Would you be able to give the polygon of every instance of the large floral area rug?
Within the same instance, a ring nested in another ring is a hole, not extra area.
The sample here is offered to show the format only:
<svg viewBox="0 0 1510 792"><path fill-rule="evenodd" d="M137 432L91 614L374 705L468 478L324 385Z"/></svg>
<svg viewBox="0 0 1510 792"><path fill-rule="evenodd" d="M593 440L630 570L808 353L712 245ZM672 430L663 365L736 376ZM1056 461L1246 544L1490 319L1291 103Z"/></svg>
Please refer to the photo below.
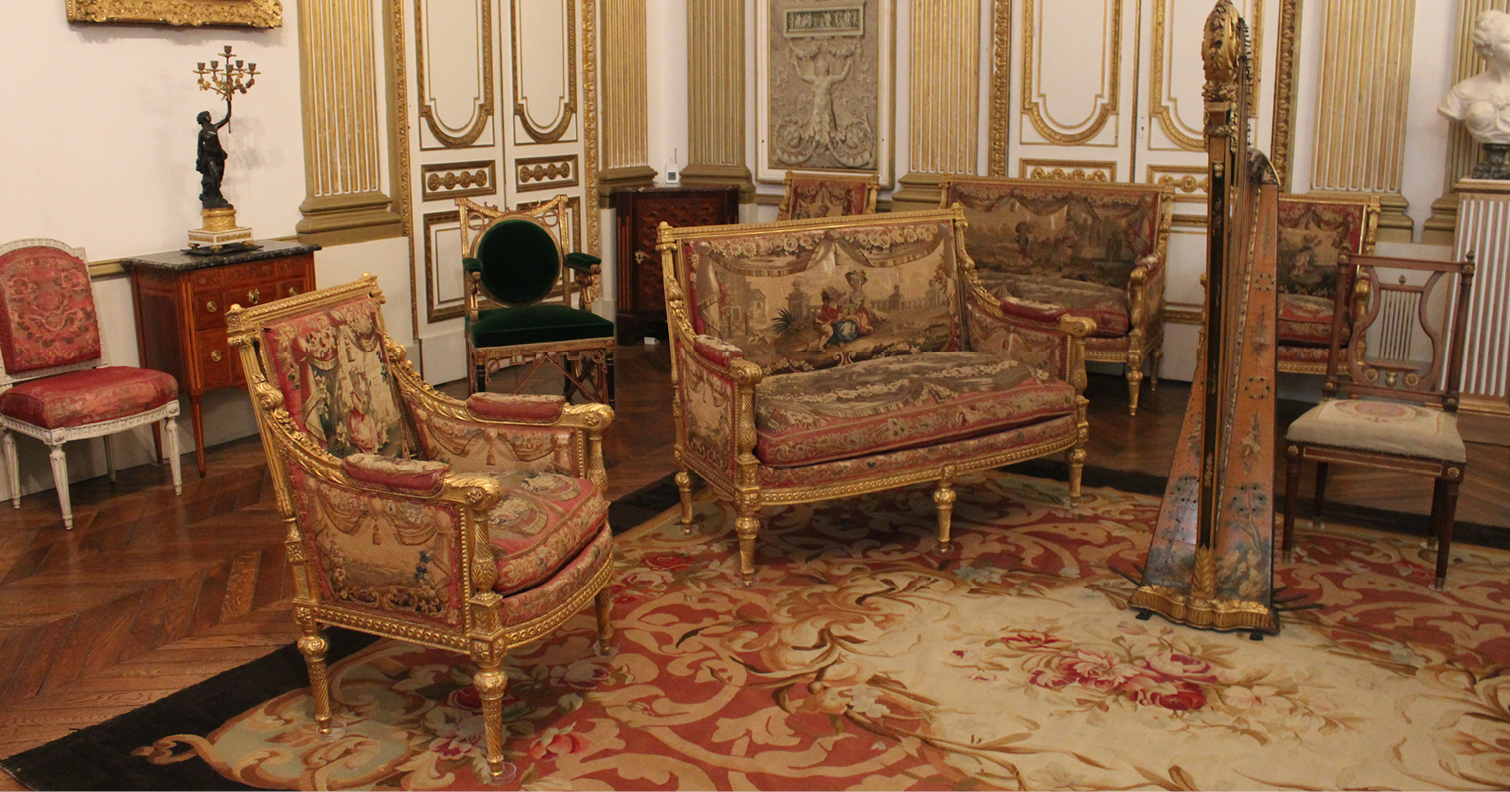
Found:
<svg viewBox="0 0 1510 792"><path fill-rule="evenodd" d="M1458 546L1445 594L1429 589L1433 553L1418 538L1343 529L1303 536L1295 565L1278 565L1278 584L1323 606L1282 615L1282 632L1261 641L1145 620L1125 608L1133 585L1111 570L1141 562L1158 499L1092 488L1079 510L1063 506L1064 484L995 473L960 480L954 525L960 551L945 560L931 555L934 507L926 488L767 511L755 586L737 587L733 515L727 505L702 501L699 532L688 538L669 513L622 537L616 595L617 655L596 657L591 617L585 612L556 636L513 653L505 715L508 747L526 789L1331 789L1504 788L1510 785L1510 553ZM228 780L263 788L474 788L480 785L482 723L464 659L383 640L339 662L332 673L344 738L324 743L315 738L308 690L296 690L243 712L206 736L172 735L137 748L139 762L206 761Z"/></svg>

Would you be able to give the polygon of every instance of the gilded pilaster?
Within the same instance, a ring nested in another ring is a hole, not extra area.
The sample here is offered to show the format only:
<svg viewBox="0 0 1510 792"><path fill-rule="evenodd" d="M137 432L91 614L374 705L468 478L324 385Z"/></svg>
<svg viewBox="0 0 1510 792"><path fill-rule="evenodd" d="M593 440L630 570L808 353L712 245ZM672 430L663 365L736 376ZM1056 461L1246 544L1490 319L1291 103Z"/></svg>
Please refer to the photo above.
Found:
<svg viewBox="0 0 1510 792"><path fill-rule="evenodd" d="M605 0L602 6L602 81L602 142L603 168L599 175L598 188L600 196L606 196L615 188L651 184L657 171L648 165L646 0Z"/></svg>
<svg viewBox="0 0 1510 792"><path fill-rule="evenodd" d="M688 161L681 171L681 181L690 184L739 185L743 201L753 197L754 186L751 173L746 163L745 118L745 3L728 0L687 0L688 83Z"/></svg>
<svg viewBox="0 0 1510 792"><path fill-rule="evenodd" d="M1401 193L1406 133L1406 98L1409 93L1412 34L1415 11L1415 0L1332 0L1324 7L1316 134L1311 184L1312 190L1379 193L1383 209L1378 224L1379 241L1411 241L1413 223L1406 214L1408 203Z"/></svg>
<svg viewBox="0 0 1510 792"><path fill-rule="evenodd" d="M909 156L909 173L899 180L901 187L892 197L894 211L937 207L939 199L938 183L945 174L975 174L977 155L977 132L979 113L978 76L981 42L980 0L938 0L924 5L915 5L911 14Z"/></svg>
<svg viewBox="0 0 1510 792"><path fill-rule="evenodd" d="M295 225L301 240L330 245L402 236L402 221L383 189L377 85L379 73L375 53L374 0L299 0L299 14L301 89L307 196L300 207L303 218Z"/></svg>
<svg viewBox="0 0 1510 792"><path fill-rule="evenodd" d="M1430 244L1453 244L1459 211L1459 198L1456 192L1456 185L1459 180L1469 176L1477 162L1478 147L1460 123L1450 123L1444 182L1441 196L1432 203L1432 216L1425 221L1422 242ZM1492 9L1510 12L1510 0L1459 0L1458 23L1456 38L1456 55L1452 80L1454 84L1483 70L1487 64L1473 49L1472 32L1476 18L1481 11Z"/></svg>

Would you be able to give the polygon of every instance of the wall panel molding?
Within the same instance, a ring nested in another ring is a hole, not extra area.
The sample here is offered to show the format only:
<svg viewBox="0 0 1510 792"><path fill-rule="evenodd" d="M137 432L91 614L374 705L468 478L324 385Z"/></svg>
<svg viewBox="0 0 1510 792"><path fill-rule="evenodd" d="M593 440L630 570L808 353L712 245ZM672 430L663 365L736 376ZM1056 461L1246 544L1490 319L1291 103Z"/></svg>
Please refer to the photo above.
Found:
<svg viewBox="0 0 1510 792"><path fill-rule="evenodd" d="M900 179L900 189L892 196L896 210L937 207L939 199L938 182L946 174L972 174L976 173L979 108L978 84L981 42L981 0L935 0L922 9L915 7L911 17L910 70L909 173Z"/></svg>
<svg viewBox="0 0 1510 792"><path fill-rule="evenodd" d="M471 114L462 125L447 124L440 109L442 102L437 89L465 91L468 86L455 80L453 74L438 78L427 62L433 58L431 32L439 35L438 47L449 53L462 50L454 27L435 32L436 25L427 26L435 0L414 0L414 30L416 49L415 78L419 99L418 114L433 141L421 137L421 147L426 149L464 148L476 145L491 146L493 141L481 138L490 129L495 113L495 88L493 48L491 32L492 22L490 0L475 0L471 7L476 24L473 34L467 38L475 47L476 82L470 86L472 95L466 98L471 105ZM448 4L448 8L461 8L454 4Z"/></svg>
<svg viewBox="0 0 1510 792"><path fill-rule="evenodd" d="M1021 112L1037 133L1048 142L1059 145L1081 145L1098 136L1116 114L1120 100L1122 59L1122 0L1104 0L1102 47L1086 47L1083 40L1075 42L1049 42L1042 25L1052 5L1046 0L1023 0ZM1049 71L1043 62L1044 48L1062 45L1083 56L1099 55L1101 59L1101 82L1089 113L1080 119L1056 119L1048 108L1050 91L1043 81Z"/></svg>
<svg viewBox="0 0 1510 792"><path fill-rule="evenodd" d="M740 187L742 200L749 201L754 193L753 179L746 161L745 120L745 12L743 3L731 3L726 0L687 0L688 89L688 161L681 171L681 180L689 184L732 184Z"/></svg>
<svg viewBox="0 0 1510 792"><path fill-rule="evenodd" d="M1415 0L1330 0L1323 9L1322 53L1318 73L1317 125L1312 171L1311 190L1380 193L1382 206L1378 238L1382 241L1411 241L1413 223L1405 213L1408 203L1401 193L1407 118L1405 102L1409 94L1413 26L1415 15Z"/></svg>
<svg viewBox="0 0 1510 792"><path fill-rule="evenodd" d="M513 111L518 131L523 131L527 139L515 136L515 145L545 144L560 142L576 142L573 126L577 116L577 42L574 0L555 0L562 8L564 30L560 31L563 49L560 65L563 93L550 100L542 97L538 104L555 104L551 111L552 117L542 122L532 111L532 103L521 76L533 59L526 56L525 39L534 37L526 34L522 2L537 8L544 6L544 0L510 0L513 14L512 53L512 76L515 101Z"/></svg>
<svg viewBox="0 0 1510 792"><path fill-rule="evenodd" d="M306 197L299 207L303 217L295 226L301 240L328 245L389 238L403 233L401 217L393 212L392 200L383 190L379 114L376 80L379 73L375 51L374 0L300 0L298 15L302 117L305 157Z"/></svg>

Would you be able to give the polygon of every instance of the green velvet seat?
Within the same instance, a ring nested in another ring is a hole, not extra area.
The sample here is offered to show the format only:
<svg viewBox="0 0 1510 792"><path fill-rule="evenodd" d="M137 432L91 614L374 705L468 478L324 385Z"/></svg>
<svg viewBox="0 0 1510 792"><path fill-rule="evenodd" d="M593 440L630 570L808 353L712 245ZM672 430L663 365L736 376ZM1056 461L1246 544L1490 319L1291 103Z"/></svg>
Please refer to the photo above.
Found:
<svg viewBox="0 0 1510 792"><path fill-rule="evenodd" d="M579 392L586 399L613 405L613 358L616 331L612 322L588 310L600 289L601 259L582 252L563 253L562 241L573 239L574 209L564 195L524 211L508 211L458 198L464 258L463 266L468 284L466 324L471 392L487 391L491 375L503 366L519 364L530 366L514 390L521 390L538 368L549 363L564 374L563 394L568 398Z"/></svg>

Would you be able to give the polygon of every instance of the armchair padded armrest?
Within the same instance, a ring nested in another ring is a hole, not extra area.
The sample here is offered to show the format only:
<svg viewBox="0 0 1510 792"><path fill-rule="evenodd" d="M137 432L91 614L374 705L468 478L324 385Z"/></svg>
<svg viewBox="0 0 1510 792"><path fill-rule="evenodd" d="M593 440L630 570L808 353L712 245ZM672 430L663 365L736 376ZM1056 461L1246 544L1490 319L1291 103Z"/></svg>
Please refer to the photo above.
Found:
<svg viewBox="0 0 1510 792"><path fill-rule="evenodd" d="M744 358L744 353L742 349L713 336L705 335L696 335L693 344L695 350L700 357L717 363L722 366L727 367L732 360Z"/></svg>
<svg viewBox="0 0 1510 792"><path fill-rule="evenodd" d="M477 258L468 257L463 259L463 270L469 273L474 272L483 272L483 263Z"/></svg>
<svg viewBox="0 0 1510 792"><path fill-rule="evenodd" d="M432 494L439 491L445 479L453 471L449 464L442 462L395 458L365 453L356 453L342 459L342 470L353 480L361 483L393 490Z"/></svg>
<svg viewBox="0 0 1510 792"><path fill-rule="evenodd" d="M1068 312L1065 308L1057 305L1016 298L1009 295L1000 296L1000 308L1006 316L1024 319L1035 322L1042 322L1053 323Z"/></svg>
<svg viewBox="0 0 1510 792"><path fill-rule="evenodd" d="M568 266L575 270L590 271L601 264L601 258L590 254L579 252L573 252L567 254L565 258Z"/></svg>
<svg viewBox="0 0 1510 792"><path fill-rule="evenodd" d="M561 396L549 395L515 394L510 395L482 392L471 395L467 400L467 406L474 416L487 419L549 424L560 420L566 400Z"/></svg>

